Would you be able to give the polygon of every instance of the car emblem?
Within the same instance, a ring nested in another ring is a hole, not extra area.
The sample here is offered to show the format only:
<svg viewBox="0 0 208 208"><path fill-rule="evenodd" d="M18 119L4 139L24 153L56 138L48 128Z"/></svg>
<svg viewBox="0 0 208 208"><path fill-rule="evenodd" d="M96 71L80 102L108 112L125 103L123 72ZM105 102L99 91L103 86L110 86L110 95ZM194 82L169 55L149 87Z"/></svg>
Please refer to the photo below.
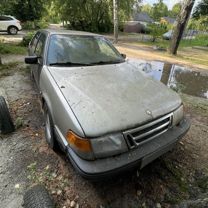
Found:
<svg viewBox="0 0 208 208"><path fill-rule="evenodd" d="M146 110L146 112L148 115L152 115L152 112L150 110Z"/></svg>

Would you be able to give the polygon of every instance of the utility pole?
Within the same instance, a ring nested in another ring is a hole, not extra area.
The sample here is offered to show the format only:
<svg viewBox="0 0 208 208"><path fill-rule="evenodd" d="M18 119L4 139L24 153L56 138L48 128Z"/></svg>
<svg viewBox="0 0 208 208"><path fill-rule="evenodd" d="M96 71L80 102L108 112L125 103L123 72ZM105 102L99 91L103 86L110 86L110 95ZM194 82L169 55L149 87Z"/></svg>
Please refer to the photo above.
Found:
<svg viewBox="0 0 208 208"><path fill-rule="evenodd" d="M173 34L172 39L170 44L169 53L175 55L177 54L177 51L184 32L186 26L190 16L195 0L184 0L180 14L178 16L176 24L173 30Z"/></svg>
<svg viewBox="0 0 208 208"><path fill-rule="evenodd" d="M114 13L113 11L114 15L113 14L114 17L114 43L117 43L118 41L118 0L113 0L113 7Z"/></svg>

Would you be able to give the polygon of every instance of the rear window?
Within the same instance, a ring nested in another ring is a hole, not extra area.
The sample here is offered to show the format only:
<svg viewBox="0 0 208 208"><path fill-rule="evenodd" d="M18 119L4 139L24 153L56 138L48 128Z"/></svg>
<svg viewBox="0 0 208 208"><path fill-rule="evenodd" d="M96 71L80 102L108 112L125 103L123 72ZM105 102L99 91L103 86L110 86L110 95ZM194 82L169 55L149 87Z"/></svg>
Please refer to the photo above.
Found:
<svg viewBox="0 0 208 208"><path fill-rule="evenodd" d="M0 21L6 21L13 20L13 18L12 17L4 16L0 16Z"/></svg>

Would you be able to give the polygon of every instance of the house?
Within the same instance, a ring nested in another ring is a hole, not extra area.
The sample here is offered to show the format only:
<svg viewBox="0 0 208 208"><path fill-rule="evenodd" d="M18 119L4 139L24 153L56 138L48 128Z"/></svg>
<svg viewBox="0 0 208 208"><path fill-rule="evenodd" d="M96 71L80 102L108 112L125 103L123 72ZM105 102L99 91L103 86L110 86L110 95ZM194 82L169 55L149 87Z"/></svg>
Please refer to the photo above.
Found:
<svg viewBox="0 0 208 208"><path fill-rule="evenodd" d="M129 21L124 24L124 28L123 31L127 33L140 33L144 31L145 30L145 26L140 23L137 21Z"/></svg>
<svg viewBox="0 0 208 208"><path fill-rule="evenodd" d="M135 13L133 17L133 21L136 21L140 23L141 24L145 25L146 27L146 25L154 22L154 20L145 12L141 12L139 13Z"/></svg>
<svg viewBox="0 0 208 208"><path fill-rule="evenodd" d="M124 25L124 32L133 33L140 33L145 31L145 27L149 24L154 22L154 20L145 12L139 12L141 13L136 13L134 14L132 19L134 20L130 21L127 21Z"/></svg>
<svg viewBox="0 0 208 208"><path fill-rule="evenodd" d="M173 25L175 23L176 19L169 17L161 17L160 22L161 23L169 24Z"/></svg>

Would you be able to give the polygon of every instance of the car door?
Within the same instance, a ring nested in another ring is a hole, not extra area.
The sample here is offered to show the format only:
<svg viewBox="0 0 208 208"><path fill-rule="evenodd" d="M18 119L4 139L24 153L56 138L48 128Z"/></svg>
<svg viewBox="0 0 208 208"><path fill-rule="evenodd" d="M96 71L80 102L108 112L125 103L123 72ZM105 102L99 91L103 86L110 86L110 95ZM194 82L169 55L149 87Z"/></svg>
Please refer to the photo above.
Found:
<svg viewBox="0 0 208 208"><path fill-rule="evenodd" d="M0 16L0 30L5 31L7 30L9 26L12 19L11 17L4 16Z"/></svg>
<svg viewBox="0 0 208 208"><path fill-rule="evenodd" d="M0 16L0 31L4 29L2 29L3 27L2 24L3 26L2 21L2 16Z"/></svg>
<svg viewBox="0 0 208 208"><path fill-rule="evenodd" d="M31 56L35 56L35 50L39 39L41 34L40 32L37 32L32 39L29 44L28 51L28 55ZM37 65L32 64L31 66L30 64L31 74L34 78L35 80L35 76L34 74L37 69Z"/></svg>
<svg viewBox="0 0 208 208"><path fill-rule="evenodd" d="M6 30L4 29L5 27L5 18L2 16L0 16L0 31Z"/></svg>
<svg viewBox="0 0 208 208"><path fill-rule="evenodd" d="M36 65L34 65L33 72L36 83L39 89L39 80L41 71L43 66L44 58L44 52L46 40L47 37L46 34L42 33L39 38L34 53L38 58L38 64Z"/></svg>

